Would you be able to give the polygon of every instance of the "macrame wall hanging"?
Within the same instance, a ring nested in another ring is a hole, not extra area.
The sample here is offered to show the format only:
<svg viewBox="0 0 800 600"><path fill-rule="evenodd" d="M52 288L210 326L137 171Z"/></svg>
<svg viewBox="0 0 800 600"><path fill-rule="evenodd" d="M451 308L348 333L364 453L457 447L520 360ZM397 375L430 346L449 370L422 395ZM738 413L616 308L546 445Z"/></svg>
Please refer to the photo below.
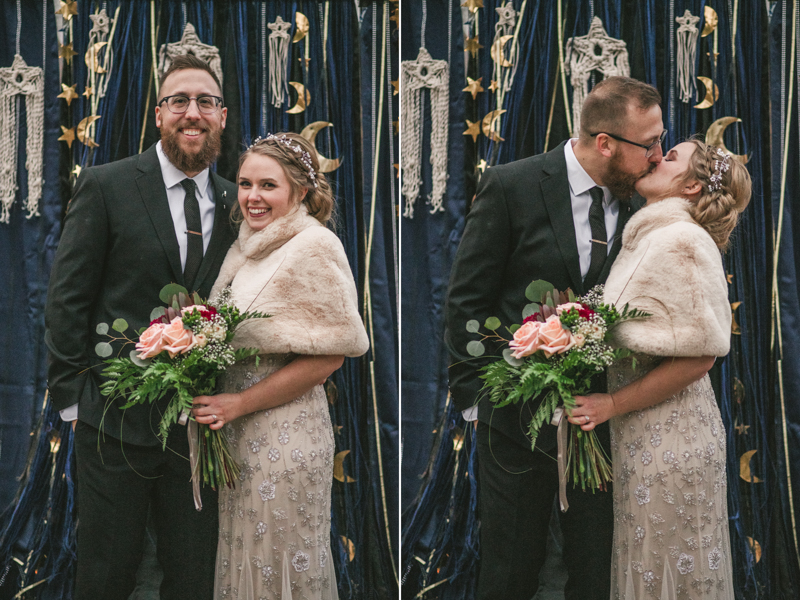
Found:
<svg viewBox="0 0 800 600"><path fill-rule="evenodd" d="M677 80L681 101L688 104L697 90L695 79L695 67L697 47L697 41L699 34L698 24L701 17L692 15L687 8L682 17L678 17L674 20L679 24L676 34L677 42Z"/></svg>
<svg viewBox="0 0 800 600"><path fill-rule="evenodd" d="M572 104L573 122L573 135L577 135L580 130L580 115L583 104L588 93L588 82L592 71L597 71L602 74L604 79L611 76L629 76L630 72L627 49L624 41L609 37L604 28L601 20L595 16L592 21L587 35L568 39L565 48L565 73L570 76L570 81L573 88L573 100Z"/></svg>
<svg viewBox="0 0 800 600"><path fill-rule="evenodd" d="M432 213L444 210L443 199L446 188L447 174L448 131L449 117L449 66L447 60L433 60L426 49L421 47L416 60L401 62L401 121L403 129L401 140L401 154L403 158L403 171L402 192L405 199L404 217L413 218L414 204L418 196L421 185L422 129L423 120L421 116L422 104L422 91L427 88L430 94L431 116L430 160L433 167L432 176L432 191L429 197Z"/></svg>
<svg viewBox="0 0 800 600"><path fill-rule="evenodd" d="M276 21L267 25L271 32L269 36L269 73L271 100L274 107L278 108L282 106L285 93L289 93L286 78L286 67L288 59L290 40L289 30L291 29L291 23L285 22L279 15Z"/></svg>
<svg viewBox="0 0 800 600"><path fill-rule="evenodd" d="M18 52L11 67L0 68L0 222L8 223L10 218L10 210L15 198L17 188L17 162L19 130L18 118L19 114L16 105L17 96L25 96L27 133L26 148L26 167L28 178L28 197L25 202L28 218L39 215L39 203L42 193L44 114L44 84L43 69L39 67L29 67Z"/></svg>
<svg viewBox="0 0 800 600"><path fill-rule="evenodd" d="M219 50L214 46L203 44L197 35L195 28L191 23L187 23L180 41L173 43L167 43L162 46L159 52L158 74L160 78L172 63L173 57L184 54L191 54L206 61L217 76L222 85L223 79Z"/></svg>

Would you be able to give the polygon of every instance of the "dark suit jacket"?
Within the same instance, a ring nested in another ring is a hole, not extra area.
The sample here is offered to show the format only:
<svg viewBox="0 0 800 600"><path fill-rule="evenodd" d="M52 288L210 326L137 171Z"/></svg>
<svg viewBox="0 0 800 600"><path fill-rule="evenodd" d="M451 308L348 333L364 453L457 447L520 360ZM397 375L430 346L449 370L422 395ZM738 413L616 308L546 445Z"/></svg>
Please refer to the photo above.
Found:
<svg viewBox="0 0 800 600"><path fill-rule="evenodd" d="M149 315L153 308L163 305L158 292L171 281L184 285L178 245L156 150L155 145L141 154L106 165L84 169L65 217L62 235L52 268L46 310L46 343L49 350L48 383L52 402L59 411L79 402L79 419L115 438L139 445L160 444L155 434L163 406L135 406L124 412L113 406L103 413L109 399L100 394L102 362L94 351L96 343L109 340L95 331L99 322L111 325L116 318L124 318L130 327L125 334L135 339L135 331L149 324ZM198 274L195 288L204 299L208 296L227 251L236 235L229 218L230 208L237 200L236 186L211 172L216 207L213 233ZM126 356L134 346L126 345L121 354ZM121 351L121 344L115 344L115 353Z"/></svg>
<svg viewBox="0 0 800 600"><path fill-rule="evenodd" d="M449 376L451 394L456 407L462 410L474 405L481 397L480 367L497 358L471 358L466 351L466 344L477 337L464 329L468 320L477 319L482 325L488 316L497 316L505 327L522 321L522 309L528 302L524 289L535 279L546 280L563 292L569 287L577 294L584 293L581 276L564 150L565 142L550 152L488 169L481 180L475 200L467 217L465 229L452 269L446 309L446 341L451 357ZM523 445L530 447L524 432L537 406L536 402L494 410L488 399L479 403L478 418ZM633 211L631 203L621 204L615 240L599 281L604 282L613 261L620 249L622 230ZM555 448L555 427L545 426L540 433L536 446L545 451Z"/></svg>

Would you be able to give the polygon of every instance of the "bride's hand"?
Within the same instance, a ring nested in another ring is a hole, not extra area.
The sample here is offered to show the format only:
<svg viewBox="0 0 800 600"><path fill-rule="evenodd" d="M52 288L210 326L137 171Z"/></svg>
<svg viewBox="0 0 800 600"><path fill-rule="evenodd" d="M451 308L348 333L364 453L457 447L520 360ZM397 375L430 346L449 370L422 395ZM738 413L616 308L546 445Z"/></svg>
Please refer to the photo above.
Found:
<svg viewBox="0 0 800 600"><path fill-rule="evenodd" d="M213 430L218 430L226 423L233 421L240 416L238 409L241 404L239 394L222 393L212 396L201 396L193 398L193 408L192 412L195 419L198 423L207 425Z"/></svg>
<svg viewBox="0 0 800 600"><path fill-rule="evenodd" d="M574 425L580 426L583 431L591 431L598 425L608 420L614 416L614 402L611 394L599 393L595 393L585 396L575 396L576 407L568 418L569 422Z"/></svg>

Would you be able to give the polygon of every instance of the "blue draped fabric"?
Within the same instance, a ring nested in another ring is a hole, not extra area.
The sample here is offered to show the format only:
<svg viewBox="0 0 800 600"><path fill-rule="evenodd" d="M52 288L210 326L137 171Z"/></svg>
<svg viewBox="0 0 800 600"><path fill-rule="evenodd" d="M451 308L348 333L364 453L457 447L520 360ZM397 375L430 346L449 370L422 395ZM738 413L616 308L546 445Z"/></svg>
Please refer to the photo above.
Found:
<svg viewBox="0 0 800 600"><path fill-rule="evenodd" d="M153 21L149 2L79 0L70 26L76 55L64 68L59 82L54 7L48 2L23 2L22 53L29 65L42 65L42 5L46 7L48 22L45 155L45 196L41 204L42 217L26 220L17 200L10 225L0 225L0 250L13 264L2 266L4 322L0 415L0 498L5 506L17 494L19 502L5 513L0 524L0 595L60 572L61 576L35 588L36 598L70 598L74 565L74 497L71 474L71 431L46 404L19 490L14 480L26 466L27 449L45 391L45 351L43 343L43 311L51 261L58 241L60 219L75 180L71 167L99 165L138 153L159 139L153 116L156 101L151 42L151 28L157 27L156 48L180 40L187 21L193 24L201 41L219 48L228 117L218 171L229 179L235 178L238 156L257 135L280 131L300 131L315 120L333 124L317 133L316 146L324 157L341 159L341 166L327 175L336 194L335 228L348 257L362 300L371 298L372 344L368 357L348 360L327 384L338 453L343 453L344 481L334 481L332 544L341 598L384 598L397 594L398 509L398 341L397 184L393 164L399 161L396 135L392 131L400 110L390 82L398 79L397 25L387 20L383 28L383 10L392 8L388 2L377 9L378 42L388 42L384 87L374 99L366 73L373 57L371 9L359 9L354 2L327 3L189 0L185 2L155 1ZM91 113L84 92L88 71L84 58L92 24L88 16L103 7L111 18L120 9L112 44L114 57L106 96L99 101L93 137L98 146L93 149L76 140L70 148L55 139L62 134L59 125L75 126ZM290 45L285 80L303 83L311 99L305 111L293 115L286 111L298 101L296 88L286 87L283 106L273 107L268 90L268 24L281 16L295 34L295 12L303 12L310 24L306 38ZM5 2L2 8L0 66L10 66L14 51L15 3ZM380 152L376 155L367 124L384 96ZM37 559L38 572L20 570L9 561L13 552ZM57 97L62 83L75 86L79 97L69 105ZM20 144L20 198L26 197L25 144ZM373 160L378 173L373 205ZM57 432L62 445L50 449ZM25 137L23 108L21 138Z"/></svg>
<svg viewBox="0 0 800 600"><path fill-rule="evenodd" d="M769 8L760 2L714 3L720 21L716 33L697 39L696 75L710 77L719 89L719 99L710 109L694 109L705 91L698 81L700 97L684 104L677 93L675 20L687 10L702 17L706 1L694 0L670 2L597 0L593 2L563 2L564 39L586 35L592 16L600 17L609 36L626 40L632 76L656 86L662 93L667 148L708 129L713 121L730 115L742 120L729 126L722 139L731 152L747 155L754 196L743 216L724 260L736 324L730 356L719 362L712 373L727 433L729 516L737 598L794 598L800 578L796 544L800 507L800 403L800 363L796 228L797 167L800 96L795 86L781 252L778 265L783 353L771 336L772 234L777 226L783 141L780 136L781 110L787 111L793 8L789 2L787 22L781 29L782 2ZM470 580L463 575L477 568L477 522L458 521L448 527L473 527L469 531L450 532L446 523L453 510L472 511L477 497L473 481L454 465L459 452L471 452L468 435L463 450L454 449L455 427L464 428L451 408L439 419L447 396L444 367L417 359L421 340L433 340L423 358L443 351L441 338L444 292L434 293L449 274L449 262L430 266L430 257L443 243L456 248L462 223L427 238L417 234L423 213L403 222L403 341L403 447L414 449L403 465L403 571L409 596L447 577L441 597L473 597ZM470 57L465 75L482 80L483 89L475 100L463 90L467 78L451 79L451 113L461 110L471 122L479 121L490 111L501 108L500 144L481 134L475 145L467 136L462 154L449 154L448 209L459 218L468 210L482 158L490 167L549 150L569 136L559 71L556 0L513 0L515 10L525 9L518 33L520 57L513 86L501 107L488 89L494 63L489 53L502 1L486 1L476 14L481 49L476 60ZM428 2L428 42L434 58L446 56L446 2ZM422 1L405 1L404 60L416 58ZM428 416L432 406L438 411L430 421L442 428L431 450L431 426L419 428L420 415ZM739 472L743 455L752 475L747 481ZM453 53L461 56L461 36L453 36ZM785 38L786 54L781 67L781 30ZM783 371L783 390L778 389L777 368ZM785 88L781 96L780 68L784 69ZM421 196L430 192L430 183L425 180ZM715 45L719 55L714 66L711 58ZM463 132L468 127L463 120L455 126ZM572 89L567 76L568 100L572 101ZM594 73L589 86L603 77ZM472 26L464 35L475 36Z"/></svg>

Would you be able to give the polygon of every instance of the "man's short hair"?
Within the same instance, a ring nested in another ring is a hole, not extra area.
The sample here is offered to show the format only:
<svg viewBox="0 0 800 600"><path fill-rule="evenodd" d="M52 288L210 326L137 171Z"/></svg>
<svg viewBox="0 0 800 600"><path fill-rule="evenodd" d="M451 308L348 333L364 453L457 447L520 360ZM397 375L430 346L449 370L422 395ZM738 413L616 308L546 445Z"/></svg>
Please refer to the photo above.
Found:
<svg viewBox="0 0 800 600"><path fill-rule="evenodd" d="M634 107L642 112L661 104L661 97L657 89L651 85L629 77L613 76L599 82L595 85L585 99L581 113L580 137L585 139L591 135L600 132L609 132L616 133L626 121L628 114L629 107Z"/></svg>
<svg viewBox="0 0 800 600"><path fill-rule="evenodd" d="M195 69L204 71L211 75L222 95L222 87L217 75L206 61L191 54L185 54L173 57L170 66L162 75L159 81L159 90L161 90L167 78L173 73L177 71L189 69Z"/></svg>

